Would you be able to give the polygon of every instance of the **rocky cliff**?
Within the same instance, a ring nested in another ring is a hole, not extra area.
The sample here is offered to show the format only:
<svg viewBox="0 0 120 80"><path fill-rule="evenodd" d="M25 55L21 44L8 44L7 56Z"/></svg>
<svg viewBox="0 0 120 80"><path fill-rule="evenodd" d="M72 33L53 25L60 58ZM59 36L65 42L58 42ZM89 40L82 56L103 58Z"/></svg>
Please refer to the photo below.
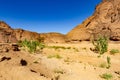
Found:
<svg viewBox="0 0 120 80"><path fill-rule="evenodd" d="M116 40L114 41L120 40L120 0L103 0L100 4L96 6L95 11L93 15L87 19L81 24L76 27L69 32L68 31L67 38L71 41L78 40L76 41L83 40L90 40L90 38L94 37L95 40L97 37L102 35L105 36L109 37L112 40Z"/></svg>

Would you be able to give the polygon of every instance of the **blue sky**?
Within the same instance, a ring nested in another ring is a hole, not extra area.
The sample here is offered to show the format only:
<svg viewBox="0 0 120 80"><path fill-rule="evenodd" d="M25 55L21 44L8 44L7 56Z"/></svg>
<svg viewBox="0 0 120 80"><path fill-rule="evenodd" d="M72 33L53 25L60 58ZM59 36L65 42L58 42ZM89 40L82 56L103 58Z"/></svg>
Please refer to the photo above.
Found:
<svg viewBox="0 0 120 80"><path fill-rule="evenodd" d="M27 30L36 32L40 33L47 32L59 32L65 34L68 32L83 21L88 17L92 15L94 11L96 5L102 1L100 0L0 0L0 20L4 21L9 24L12 28L21 28Z"/></svg>

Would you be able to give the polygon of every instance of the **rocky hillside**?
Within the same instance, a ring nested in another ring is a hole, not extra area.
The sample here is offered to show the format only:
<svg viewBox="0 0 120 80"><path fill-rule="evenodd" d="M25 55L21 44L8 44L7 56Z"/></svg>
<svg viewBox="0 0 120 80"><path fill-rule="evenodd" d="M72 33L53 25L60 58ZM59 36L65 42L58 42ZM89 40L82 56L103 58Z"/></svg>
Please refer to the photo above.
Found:
<svg viewBox="0 0 120 80"><path fill-rule="evenodd" d="M4 22L2 21L0 21L0 43L9 43L14 42L12 43L17 42L16 36L13 29Z"/></svg>
<svg viewBox="0 0 120 80"><path fill-rule="evenodd" d="M51 33L40 33L32 32L21 29L15 29L14 31L16 35L17 40L26 40L24 39L31 40L35 40L42 41L46 43L65 43L65 35L58 33L53 32Z"/></svg>
<svg viewBox="0 0 120 80"><path fill-rule="evenodd" d="M21 41L26 39L29 40L35 40L39 39L39 34L35 32L31 32L26 30L20 29L15 29L14 31L16 35L17 40L21 40Z"/></svg>
<svg viewBox="0 0 120 80"><path fill-rule="evenodd" d="M40 38L43 38L45 43L50 43L48 42L57 43L65 43L67 39L66 40L66 36L60 33L53 32L51 33L42 33L40 34Z"/></svg>
<svg viewBox="0 0 120 80"><path fill-rule="evenodd" d="M112 40L116 40L114 41L120 40L120 0L103 0L100 4L96 6L94 14L83 22L83 23L79 25L73 29L67 34L67 39L68 37L69 41L76 41L85 40L89 40L94 37L96 39L98 36L103 35L108 37Z"/></svg>
<svg viewBox="0 0 120 80"><path fill-rule="evenodd" d="M19 41L26 40L24 39L31 40L43 40L43 42L47 43L51 42L49 43L65 43L65 35L58 33L52 32L54 33L38 33L25 30L21 29L12 29L9 25L2 21L0 21L0 43L13 43Z"/></svg>

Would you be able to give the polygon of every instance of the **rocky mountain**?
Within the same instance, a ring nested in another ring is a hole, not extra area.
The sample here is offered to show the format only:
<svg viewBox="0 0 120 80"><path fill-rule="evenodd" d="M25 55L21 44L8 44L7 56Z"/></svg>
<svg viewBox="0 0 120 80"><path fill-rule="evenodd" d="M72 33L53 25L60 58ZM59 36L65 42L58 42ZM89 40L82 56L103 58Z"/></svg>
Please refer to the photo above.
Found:
<svg viewBox="0 0 120 80"><path fill-rule="evenodd" d="M67 37L69 40L70 41L75 41L86 40L90 40L92 38L96 39L97 37L102 35L105 36L109 37L112 40L116 40L114 41L120 40L120 0L103 0L100 4L96 6L95 11L93 15L87 19L81 24L76 27L69 32L67 33Z"/></svg>

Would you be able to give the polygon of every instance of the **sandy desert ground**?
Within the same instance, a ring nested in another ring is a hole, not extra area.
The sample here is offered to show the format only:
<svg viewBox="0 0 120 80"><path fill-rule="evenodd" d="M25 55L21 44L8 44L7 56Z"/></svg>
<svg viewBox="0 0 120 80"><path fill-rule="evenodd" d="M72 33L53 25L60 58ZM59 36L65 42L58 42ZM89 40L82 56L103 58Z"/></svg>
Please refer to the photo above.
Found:
<svg viewBox="0 0 120 80"><path fill-rule="evenodd" d="M45 47L41 53L31 54L27 52L23 51L19 51L13 52L13 51L6 53L0 53L0 80L106 80L100 76L106 73L112 75L112 78L107 80L120 80L120 53L116 53L115 55L111 55L110 52L110 50L114 49L118 49L120 52L120 42L111 42L109 43L108 52L107 52L99 58L98 57L97 58L98 54L90 50L90 48L94 48L94 47L91 42L81 41L83 42L77 43L71 43L65 44L67 43L62 44L58 43L54 44L53 43L45 44L50 47ZM108 70L106 67L107 65L107 61L106 59L108 55L111 59L111 66ZM59 48L57 49L53 46L62 46L62 48Z"/></svg>

